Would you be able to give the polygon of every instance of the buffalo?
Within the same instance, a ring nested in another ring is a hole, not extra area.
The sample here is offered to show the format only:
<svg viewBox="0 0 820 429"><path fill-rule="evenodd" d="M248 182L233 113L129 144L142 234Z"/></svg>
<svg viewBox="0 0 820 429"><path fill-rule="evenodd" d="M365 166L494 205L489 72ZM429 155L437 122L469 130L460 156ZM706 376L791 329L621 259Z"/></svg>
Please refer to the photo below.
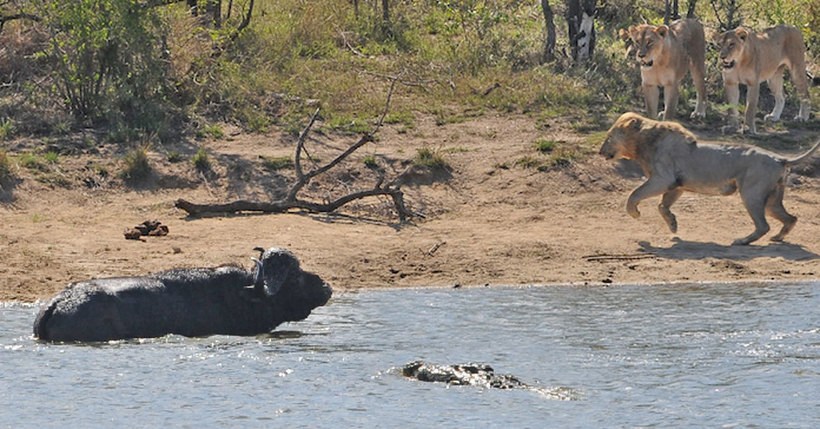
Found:
<svg viewBox="0 0 820 429"><path fill-rule="evenodd" d="M332 288L317 275L302 270L296 257L287 250L279 248L255 248L262 253L259 259L253 258L255 266L249 270L233 265L210 268L182 268L142 276L95 279L73 283L57 294L40 311L34 323L34 335L42 341L73 342L89 342L136 338L147 338L175 334L191 337L215 335L256 335L270 332L282 322L304 320L314 308L324 305L332 295Z"/></svg>

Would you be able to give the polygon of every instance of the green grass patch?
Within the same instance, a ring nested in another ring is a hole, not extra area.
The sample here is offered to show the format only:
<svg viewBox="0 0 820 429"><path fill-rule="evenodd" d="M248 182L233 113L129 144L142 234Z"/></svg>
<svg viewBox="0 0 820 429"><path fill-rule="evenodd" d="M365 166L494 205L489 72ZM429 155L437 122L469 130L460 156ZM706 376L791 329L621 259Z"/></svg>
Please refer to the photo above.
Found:
<svg viewBox="0 0 820 429"><path fill-rule="evenodd" d="M542 153L548 153L553 151L556 147L558 143L557 141L544 139L540 139L533 144L537 150Z"/></svg>
<svg viewBox="0 0 820 429"><path fill-rule="evenodd" d="M3 178L11 177L12 173L11 157L7 153L4 149L0 149L0 179L5 179Z"/></svg>
<svg viewBox="0 0 820 429"><path fill-rule="evenodd" d="M212 125L207 125L198 130L195 137L202 139L203 138L211 138L217 140L224 138L225 134L221 126L217 124L210 124Z"/></svg>
<svg viewBox="0 0 820 429"><path fill-rule="evenodd" d="M49 151L43 157L45 161L46 162L50 164L54 164L58 163L59 159L59 155L57 152L53 151Z"/></svg>
<svg viewBox="0 0 820 429"><path fill-rule="evenodd" d="M262 157L263 161L262 163L263 167L269 170L275 171L287 168L291 168L294 166L294 162L292 158L288 156L284 156L282 157Z"/></svg>
<svg viewBox="0 0 820 429"><path fill-rule="evenodd" d="M376 168L379 166L375 157L371 155L369 155L364 158L363 162L366 167L371 169Z"/></svg>
<svg viewBox="0 0 820 429"><path fill-rule="evenodd" d="M179 151L172 150L174 151L168 151L166 154L166 158L168 162L173 163L178 163L183 161L183 157Z"/></svg>
<svg viewBox="0 0 820 429"><path fill-rule="evenodd" d="M139 146L126 154L123 159L123 164L124 166L120 173L120 177L124 180L129 181L135 181L143 179L147 177L151 174L152 170L147 153L147 147L143 146Z"/></svg>
<svg viewBox="0 0 820 429"><path fill-rule="evenodd" d="M8 118L4 118L0 123L0 141L4 141L12 138L14 133L15 129L14 121Z"/></svg>
<svg viewBox="0 0 820 429"><path fill-rule="evenodd" d="M212 166L212 162L209 156L204 148L200 147L199 149L192 159L192 163L197 170L201 172L205 172L210 170Z"/></svg>
<svg viewBox="0 0 820 429"><path fill-rule="evenodd" d="M414 165L427 168L434 169L438 168L445 169L450 167L441 150L435 150L425 147L417 150L417 153L413 161Z"/></svg>

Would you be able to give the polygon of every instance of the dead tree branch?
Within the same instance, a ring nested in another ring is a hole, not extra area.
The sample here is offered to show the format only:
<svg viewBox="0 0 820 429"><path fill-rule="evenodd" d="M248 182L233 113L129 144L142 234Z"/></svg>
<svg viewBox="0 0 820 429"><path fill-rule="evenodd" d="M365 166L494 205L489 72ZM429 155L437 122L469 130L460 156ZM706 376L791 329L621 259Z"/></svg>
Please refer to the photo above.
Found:
<svg viewBox="0 0 820 429"><path fill-rule="evenodd" d="M206 204L196 204L180 198L175 202L175 206L185 211L190 215L217 214L244 212L283 213L292 210L299 210L314 213L327 213L332 212L353 201L374 196L389 196L392 200L400 222L405 222L411 215L404 202L404 195L401 189L403 174L384 185L383 175L372 188L349 193L329 202L319 203L298 198L299 192L315 177L329 171L347 158L362 146L373 141L375 133L379 130L388 111L393 92L403 73L391 78L391 85L387 95L384 111L371 132L364 133L359 139L338 156L326 164L305 172L302 165L302 156L308 136L319 115L320 107L315 110L306 126L297 139L294 161L295 179L283 200L268 202L238 200L226 203Z"/></svg>

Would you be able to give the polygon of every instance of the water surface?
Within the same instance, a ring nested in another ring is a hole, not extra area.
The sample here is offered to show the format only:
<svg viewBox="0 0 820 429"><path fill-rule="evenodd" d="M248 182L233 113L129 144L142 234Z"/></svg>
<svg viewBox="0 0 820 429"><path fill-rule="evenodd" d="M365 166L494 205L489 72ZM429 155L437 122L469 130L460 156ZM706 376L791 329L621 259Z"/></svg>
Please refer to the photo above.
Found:
<svg viewBox="0 0 820 429"><path fill-rule="evenodd" d="M280 326L275 335L256 337L215 336L204 338L169 337L91 345L62 345L39 343L30 334L37 306L0 303L0 427L225 427L625 427L820 427L820 283L791 285L697 285L586 287L511 287L375 291L338 295L304 321ZM394 368L417 359L443 364L486 361L501 373L511 373L542 391L496 390L418 382L402 378Z"/></svg>

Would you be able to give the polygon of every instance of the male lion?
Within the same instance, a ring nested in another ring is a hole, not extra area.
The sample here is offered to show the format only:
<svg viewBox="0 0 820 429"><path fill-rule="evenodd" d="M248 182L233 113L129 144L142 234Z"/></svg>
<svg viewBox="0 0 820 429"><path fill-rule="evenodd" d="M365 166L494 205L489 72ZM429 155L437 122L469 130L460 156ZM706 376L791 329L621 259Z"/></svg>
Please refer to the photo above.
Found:
<svg viewBox="0 0 820 429"><path fill-rule="evenodd" d="M658 118L659 86L664 86L664 111L660 115L661 119L670 120L674 118L679 95L679 83L689 69L697 92L696 108L690 117L706 117L705 54L705 39L703 27L700 22L694 19L680 19L667 26L663 25L659 26L644 24L628 27L628 33L632 41L632 46L628 47L628 52L635 52L636 59L640 65L643 91L648 115L653 118ZM621 33L622 38L626 35Z"/></svg>
<svg viewBox="0 0 820 429"><path fill-rule="evenodd" d="M775 98L775 106L771 113L765 116L765 120L779 121L785 102L783 87L783 70L787 66L800 98L800 108L795 120L804 121L808 119L810 108L805 56L805 47L801 32L795 27L781 25L769 28L758 34L744 27L722 33L715 33L713 37L719 49L725 89L729 106L729 125L723 128L725 132L743 131L739 123L737 107L739 100L739 84L747 85L745 124L751 134L756 134L755 119L759 94L759 83L765 79Z"/></svg>
<svg viewBox="0 0 820 429"><path fill-rule="evenodd" d="M628 199L626 210L634 219L639 217L638 205L641 200L662 194L659 212L673 233L677 232L677 221L670 208L685 190L710 195L729 195L739 190L743 202L755 225L755 231L746 237L735 240L733 244L745 245L757 240L771 229L765 218L766 212L783 223L782 230L770 240L782 241L784 237L795 225L797 218L788 213L782 205L785 187L785 177L789 166L804 160L820 146L820 141L806 153L794 158L788 158L747 145L709 144L698 143L694 135L678 123L654 121L633 113L626 113L621 116L610 129L599 153L607 159L625 158L637 161L649 179L632 192Z"/></svg>

